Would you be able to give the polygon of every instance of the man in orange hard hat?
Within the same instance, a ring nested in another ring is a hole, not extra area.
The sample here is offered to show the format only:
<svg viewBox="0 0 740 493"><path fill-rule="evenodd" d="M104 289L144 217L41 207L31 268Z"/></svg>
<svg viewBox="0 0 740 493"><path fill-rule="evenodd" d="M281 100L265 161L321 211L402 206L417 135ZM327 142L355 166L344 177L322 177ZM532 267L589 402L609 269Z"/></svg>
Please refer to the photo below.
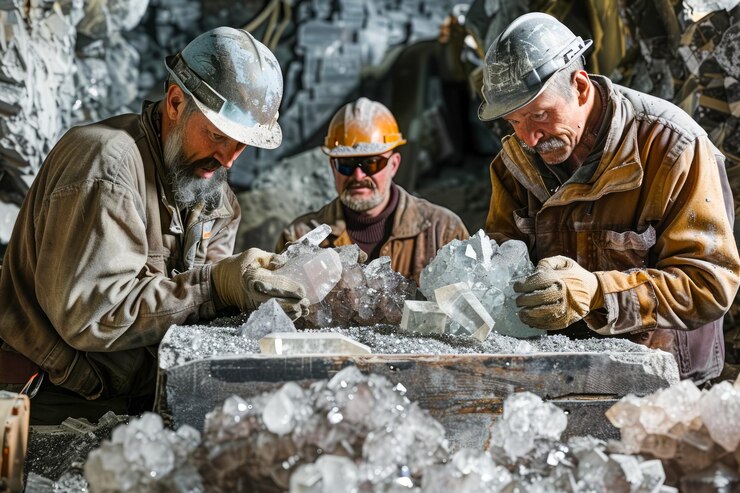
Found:
<svg viewBox="0 0 740 493"><path fill-rule="evenodd" d="M322 246L329 247L357 244L370 260L383 256L391 257L393 269L405 276L418 282L421 271L435 255L438 249L453 239L464 239L468 237L467 230L459 217L449 210L413 196L392 182L401 162L401 156L396 151L397 147L406 143L391 112L382 104L363 97L340 108L331 120L323 151L329 156L339 197L320 209L297 218L282 234L278 241L276 251L282 251L287 243L295 240L323 222L331 226L332 231Z"/></svg>

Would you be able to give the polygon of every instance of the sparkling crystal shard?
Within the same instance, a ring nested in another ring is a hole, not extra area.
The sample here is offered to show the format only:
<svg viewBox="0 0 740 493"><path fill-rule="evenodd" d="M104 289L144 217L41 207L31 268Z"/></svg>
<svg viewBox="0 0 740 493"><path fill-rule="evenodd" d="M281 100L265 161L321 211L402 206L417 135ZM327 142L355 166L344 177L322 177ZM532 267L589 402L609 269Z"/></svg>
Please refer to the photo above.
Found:
<svg viewBox="0 0 740 493"><path fill-rule="evenodd" d="M282 267L276 269L275 273L285 276L298 282L304 287L307 298L312 305L323 300L324 298L340 280L342 273L342 264L338 253L331 249L322 249L315 251L310 248L298 253L287 261Z"/></svg>
<svg viewBox="0 0 740 493"><path fill-rule="evenodd" d="M264 303L255 311L251 314L248 319L239 329L239 336L246 337L257 340L273 332L295 332L296 329L291 319L285 313L277 301L273 298Z"/></svg>
<svg viewBox="0 0 740 493"><path fill-rule="evenodd" d="M260 349L263 354L288 355L315 354L371 354L369 347L341 334L331 333L322 333L290 332L288 333L276 333L270 334L260 339Z"/></svg>
<svg viewBox="0 0 740 493"><path fill-rule="evenodd" d="M458 323L473 337L483 342L490 333L494 325L494 321L490 315L468 287L466 283L455 283L435 290L435 296L440 309L444 312L453 320Z"/></svg>
<svg viewBox="0 0 740 493"><path fill-rule="evenodd" d="M401 330L408 332L418 332L422 334L439 334L444 333L448 317L440 308L438 304L434 302L407 300L404 303L404 309L400 325Z"/></svg>

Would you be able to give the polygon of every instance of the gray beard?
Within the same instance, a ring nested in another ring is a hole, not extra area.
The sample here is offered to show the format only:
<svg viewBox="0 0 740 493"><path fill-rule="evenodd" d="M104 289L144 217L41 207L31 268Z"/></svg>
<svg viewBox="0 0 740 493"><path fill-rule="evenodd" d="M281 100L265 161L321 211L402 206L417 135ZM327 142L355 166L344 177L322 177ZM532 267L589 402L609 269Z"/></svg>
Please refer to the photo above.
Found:
<svg viewBox="0 0 740 493"><path fill-rule="evenodd" d="M200 160L189 163L182 148L184 128L186 121L173 127L164 146L163 155L167 181L179 208L190 208L202 201L207 209L211 209L220 205L222 194L227 182L227 168L220 167L209 179L198 177L194 172L196 168L206 163L211 163L213 159Z"/></svg>
<svg viewBox="0 0 740 493"><path fill-rule="evenodd" d="M384 193L375 188L375 184L369 180L368 183L372 183L373 191L371 197L365 199L353 198L350 193L350 189L347 185L340 195L340 201L348 208L353 211L358 213L365 212L377 206L382 203L388 191L388 190Z"/></svg>

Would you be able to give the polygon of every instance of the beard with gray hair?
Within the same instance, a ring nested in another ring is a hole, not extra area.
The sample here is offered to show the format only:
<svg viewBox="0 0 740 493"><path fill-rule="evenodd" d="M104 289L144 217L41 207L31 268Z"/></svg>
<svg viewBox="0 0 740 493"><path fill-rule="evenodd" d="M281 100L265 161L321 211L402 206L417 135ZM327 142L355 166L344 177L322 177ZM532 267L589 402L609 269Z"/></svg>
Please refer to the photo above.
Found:
<svg viewBox="0 0 740 493"><path fill-rule="evenodd" d="M180 208L190 208L202 201L208 210L220 205L222 193L227 182L227 169L223 167L214 158L205 158L190 162L184 152L182 145L184 131L190 116L186 114L171 130L164 147L163 154L167 180L174 195L175 200ZM216 165L220 166L209 179L201 178L194 173L200 167L212 167Z"/></svg>
<svg viewBox="0 0 740 493"><path fill-rule="evenodd" d="M371 178L367 177L359 181L352 179L348 180L343 191L340 195L340 201L348 208L353 211L360 213L365 212L381 204L390 191L391 183L389 179L386 189L382 191L378 189L376 184ZM367 198L354 198L351 194L351 189L360 187L366 187L372 190L371 196Z"/></svg>

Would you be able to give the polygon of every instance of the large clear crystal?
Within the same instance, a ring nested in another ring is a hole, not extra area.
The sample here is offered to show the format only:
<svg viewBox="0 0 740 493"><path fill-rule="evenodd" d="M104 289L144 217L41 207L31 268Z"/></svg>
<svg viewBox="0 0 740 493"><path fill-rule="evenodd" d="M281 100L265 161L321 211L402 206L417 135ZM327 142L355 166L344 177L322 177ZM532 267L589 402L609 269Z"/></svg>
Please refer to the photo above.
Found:
<svg viewBox="0 0 740 493"><path fill-rule="evenodd" d="M258 309L251 313L247 321L239 328L238 332L240 336L258 340L267 335L274 332L295 332L296 329L292 321L280 306L276 299L273 298L263 303L262 303Z"/></svg>
<svg viewBox="0 0 740 493"><path fill-rule="evenodd" d="M342 270L342 264L339 255L332 249L315 249L315 247L306 247L287 260L283 266L275 270L275 274L282 275L299 283L304 287L306 297L310 304L320 303L341 278ZM299 245L293 245L289 248L299 247Z"/></svg>
<svg viewBox="0 0 740 493"><path fill-rule="evenodd" d="M448 318L445 312L441 310L438 304L434 302L409 300L404 301L404 310L400 325L401 330L408 332L417 332L423 334L439 334L444 333Z"/></svg>
<svg viewBox="0 0 740 493"><path fill-rule="evenodd" d="M494 325L493 319L480 302L470 290L467 284L463 283L458 283L441 287L435 290L435 297L440 309L467 331L473 337L483 342L488 336Z"/></svg>
<svg viewBox="0 0 740 493"><path fill-rule="evenodd" d="M291 333L272 333L259 340L262 354L289 355L316 354L370 354L371 350L369 347L341 334L331 333L320 333L295 332Z"/></svg>
<svg viewBox="0 0 740 493"><path fill-rule="evenodd" d="M465 241L454 240L443 247L422 272L420 278L420 290L429 301L435 299L434 291L441 287L462 282L466 284L495 322L495 329L499 334L522 338L541 336L543 331L531 328L521 322L515 300L517 295L512 288L515 279L533 273L533 266L529 259L526 244L517 240L510 240L499 246L481 230Z"/></svg>

